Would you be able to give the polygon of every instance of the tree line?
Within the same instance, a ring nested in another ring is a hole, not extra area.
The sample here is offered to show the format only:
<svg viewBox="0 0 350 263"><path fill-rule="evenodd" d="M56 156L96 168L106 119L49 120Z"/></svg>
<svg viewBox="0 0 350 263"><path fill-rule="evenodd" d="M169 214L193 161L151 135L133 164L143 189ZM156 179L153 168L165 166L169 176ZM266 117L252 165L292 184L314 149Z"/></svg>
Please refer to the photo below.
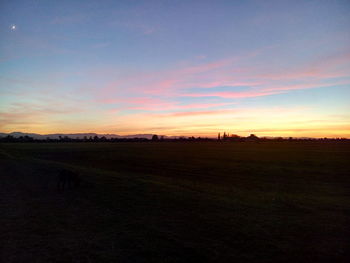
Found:
<svg viewBox="0 0 350 263"><path fill-rule="evenodd" d="M28 136L23 136L15 137L11 135L8 135L4 137L0 137L0 142L24 142L22 143L31 142L74 142L167 142L190 141L188 142L196 141L200 142L207 141L232 142L252 142L275 141L350 141L350 139L342 138L305 138L287 137L289 138L281 137L273 137L269 138L265 137L259 137L254 134L250 134L249 136L245 137L239 136L235 134L230 134L225 132L223 133L218 133L217 138L200 137L196 137L192 136L188 137L183 136L174 138L170 138L162 136L153 135L151 139L145 138L107 138L104 136L85 136L82 138L71 138L67 136L60 136L57 138L52 138L48 137L44 139L39 139Z"/></svg>

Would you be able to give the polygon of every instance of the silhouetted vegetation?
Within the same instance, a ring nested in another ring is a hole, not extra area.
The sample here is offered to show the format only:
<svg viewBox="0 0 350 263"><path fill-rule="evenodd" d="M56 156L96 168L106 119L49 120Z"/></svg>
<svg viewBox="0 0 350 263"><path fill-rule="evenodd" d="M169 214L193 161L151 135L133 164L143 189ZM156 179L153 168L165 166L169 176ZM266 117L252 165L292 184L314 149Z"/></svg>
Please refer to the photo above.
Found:
<svg viewBox="0 0 350 263"><path fill-rule="evenodd" d="M174 138L172 137L168 137L153 135L151 139L143 138L107 138L104 136L91 136L89 137L85 136L82 138L71 138L67 136L61 136L57 139L53 139L48 137L45 139L36 139L29 136L25 136L15 137L11 135L8 135L4 137L0 137L0 142L159 142L157 141L166 142L174 142L193 141L197 141L201 142L206 141L212 141L235 142L248 142L281 141L301 141L299 142L308 141L350 141L350 139L344 138L296 138L290 137L286 138L280 137L259 137L254 134L250 134L250 135L246 137L242 137L235 134L231 134L224 132L222 136L219 132L217 139L213 138L203 137L196 137L192 136L188 137L183 136Z"/></svg>

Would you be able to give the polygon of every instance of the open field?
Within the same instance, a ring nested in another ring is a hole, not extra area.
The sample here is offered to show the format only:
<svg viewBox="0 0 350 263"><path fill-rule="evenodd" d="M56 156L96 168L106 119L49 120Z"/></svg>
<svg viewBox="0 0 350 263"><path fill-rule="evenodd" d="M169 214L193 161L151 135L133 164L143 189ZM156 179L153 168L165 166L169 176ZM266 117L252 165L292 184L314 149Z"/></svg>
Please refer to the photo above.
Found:
<svg viewBox="0 0 350 263"><path fill-rule="evenodd" d="M0 262L217 262L348 262L350 249L350 144L345 142L271 142L260 143L250 142L234 143L202 142L88 143L0 143ZM60 192L56 190L57 173L62 167L79 173L83 181L81 187Z"/></svg>

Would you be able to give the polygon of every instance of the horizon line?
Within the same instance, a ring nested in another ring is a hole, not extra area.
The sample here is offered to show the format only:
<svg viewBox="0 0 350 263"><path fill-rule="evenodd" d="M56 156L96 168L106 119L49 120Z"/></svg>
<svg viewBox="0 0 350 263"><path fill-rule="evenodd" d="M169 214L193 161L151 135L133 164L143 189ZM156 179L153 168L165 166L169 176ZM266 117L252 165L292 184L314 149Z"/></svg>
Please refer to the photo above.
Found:
<svg viewBox="0 0 350 263"><path fill-rule="evenodd" d="M148 132L140 133L121 134L113 133L109 133L87 132L70 132L66 133L62 132L49 133L41 134L43 133L29 132L16 131L10 132L4 132L0 131L0 134L10 135L14 133L20 133L28 136L28 134L32 134L40 136L59 135L74 135L93 134L103 136L107 135L114 136L124 137L142 135L153 135L169 137L176 138L182 138L180 137L189 138L193 137L196 138L204 138L213 139L218 138L219 133L221 136L225 133L229 135L228 137L229 139L233 135L243 138L250 137L248 136L254 135L259 138L282 138L305 139L303 138L312 139L350 139L350 137L342 136L291 136L269 135L258 135L253 131L248 133L250 134L245 136L237 133L230 133L225 131L223 132L218 132L214 135L172 135L153 133L146 133ZM133 137L136 138L138 137Z"/></svg>

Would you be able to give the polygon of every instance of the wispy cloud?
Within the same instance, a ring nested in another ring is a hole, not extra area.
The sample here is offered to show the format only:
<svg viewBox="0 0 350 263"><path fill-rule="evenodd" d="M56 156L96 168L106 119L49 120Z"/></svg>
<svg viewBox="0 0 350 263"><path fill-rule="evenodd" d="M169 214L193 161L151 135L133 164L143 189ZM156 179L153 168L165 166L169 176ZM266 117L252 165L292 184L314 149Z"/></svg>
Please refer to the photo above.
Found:
<svg viewBox="0 0 350 263"><path fill-rule="evenodd" d="M73 116L80 113L84 111L82 107L78 105L70 105L66 103L68 101L63 101L53 100L47 97L44 102L14 102L5 108L0 109L0 128L5 131L13 131L13 128L17 130L23 128L30 129L34 128L38 129L47 128L46 126L50 124L54 126L53 124L59 122L63 117L63 120L67 116Z"/></svg>
<svg viewBox="0 0 350 263"><path fill-rule="evenodd" d="M204 116L212 115L225 114L230 113L234 113L239 111L230 109L228 110L216 110L198 111L193 111L177 112L171 113L159 114L156 116L163 117L182 117L191 116L195 116L206 115Z"/></svg>
<svg viewBox="0 0 350 263"><path fill-rule="evenodd" d="M238 107L233 109L192 110L163 113L146 112L136 113L124 116L116 116L111 118L109 123L117 122L119 124L103 126L105 130L112 132L125 133L137 133L146 130L150 132L157 132L161 131L168 135L188 135L215 136L219 130L223 130L237 133L241 135L248 135L253 132L260 136L276 135L279 136L306 136L309 132L309 136L323 137L326 133L341 136L350 135L350 125L348 119L343 116L337 117L334 123L334 117L323 115L322 122L319 121L320 117L312 108L298 107L290 107L240 108Z"/></svg>
<svg viewBox="0 0 350 263"><path fill-rule="evenodd" d="M183 96L194 97L212 97L231 98L236 99L247 98L258 97L271 95L278 94L282 93L284 91L259 91L251 90L253 91L239 92L221 92L201 93L191 93L183 94Z"/></svg>
<svg viewBox="0 0 350 263"><path fill-rule="evenodd" d="M254 59L259 53L252 52L251 54L214 61L191 66L157 72L143 73L141 72L125 78L121 78L116 81L109 84L103 89L103 93L111 95L120 91L125 90L142 94L165 96L188 96L194 93L188 92L188 89L205 88L212 89L214 94L221 97L242 98L265 96L298 89L305 89L322 87L326 85L338 84L334 78L345 77L350 77L347 70L350 65L343 57L348 55L329 57L324 57L325 61L318 59L317 61L295 66L295 68L275 69L256 67L249 67L241 66L245 59ZM252 87L252 92L220 93L215 91L215 88L224 86L248 86ZM199 97L211 96L202 91L201 94L197 92L195 94ZM344 81L343 84L350 83Z"/></svg>

